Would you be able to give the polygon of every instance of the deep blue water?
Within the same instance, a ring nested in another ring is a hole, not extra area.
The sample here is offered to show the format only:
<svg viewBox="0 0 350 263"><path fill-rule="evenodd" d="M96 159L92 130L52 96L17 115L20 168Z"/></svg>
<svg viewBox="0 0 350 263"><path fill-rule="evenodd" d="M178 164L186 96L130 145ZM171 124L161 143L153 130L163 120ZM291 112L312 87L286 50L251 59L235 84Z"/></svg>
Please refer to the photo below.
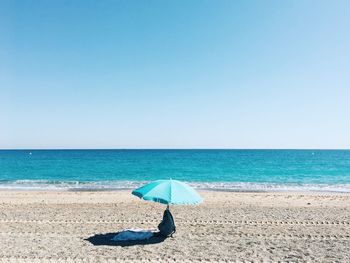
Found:
<svg viewBox="0 0 350 263"><path fill-rule="evenodd" d="M350 192L350 150L0 150L0 187L7 188L112 188L135 187L146 181L169 178L185 181L199 188L221 188L237 190L313 190Z"/></svg>

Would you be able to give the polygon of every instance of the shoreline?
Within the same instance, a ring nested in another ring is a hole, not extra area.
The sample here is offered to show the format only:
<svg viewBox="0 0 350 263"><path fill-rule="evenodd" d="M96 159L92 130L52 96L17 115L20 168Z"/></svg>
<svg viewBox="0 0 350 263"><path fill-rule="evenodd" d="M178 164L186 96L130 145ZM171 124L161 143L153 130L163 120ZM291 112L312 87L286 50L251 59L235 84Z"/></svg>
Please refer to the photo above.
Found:
<svg viewBox="0 0 350 263"><path fill-rule="evenodd" d="M208 192L231 193L249 193L282 194L307 194L314 195L312 194L337 195L349 195L350 197L350 192L342 191L308 190L252 190L230 189L225 189L203 188L195 188L196 191L201 192ZM54 188L0 188L0 192L28 192L32 193L39 192L37 193L50 192L58 193L60 192L64 193L75 192L79 193L80 192L95 192L108 193L126 192L130 192L136 188L102 188L104 189L98 188L75 188L71 189L59 188L54 189Z"/></svg>
<svg viewBox="0 0 350 263"><path fill-rule="evenodd" d="M350 183L303 183L284 183L262 182L244 182L210 181L184 181L198 191L232 192L263 193L284 193L296 193L300 192L315 193L331 193L350 194ZM96 192L117 191L130 190L135 189L150 181L145 181L109 180L101 181L69 181L47 180L4 180L0 182L0 191L67 191Z"/></svg>

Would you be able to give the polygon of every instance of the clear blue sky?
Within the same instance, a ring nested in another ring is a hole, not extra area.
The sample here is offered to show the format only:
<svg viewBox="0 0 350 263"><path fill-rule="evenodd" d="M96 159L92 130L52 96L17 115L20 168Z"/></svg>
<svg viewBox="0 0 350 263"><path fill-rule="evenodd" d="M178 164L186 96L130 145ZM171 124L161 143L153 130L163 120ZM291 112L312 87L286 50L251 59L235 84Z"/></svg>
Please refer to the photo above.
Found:
<svg viewBox="0 0 350 263"><path fill-rule="evenodd" d="M145 1L31 0L0 0L0 148L350 148L350 1L293 0L257 1L209 1L203 0Z"/></svg>

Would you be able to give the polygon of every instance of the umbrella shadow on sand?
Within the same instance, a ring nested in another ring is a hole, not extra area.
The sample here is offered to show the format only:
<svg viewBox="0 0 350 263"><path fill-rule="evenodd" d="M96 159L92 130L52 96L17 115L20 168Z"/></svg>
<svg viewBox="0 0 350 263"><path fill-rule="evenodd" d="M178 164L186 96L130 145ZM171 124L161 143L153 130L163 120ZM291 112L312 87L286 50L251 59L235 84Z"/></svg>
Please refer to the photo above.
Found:
<svg viewBox="0 0 350 263"><path fill-rule="evenodd" d="M148 245L160 243L164 241L167 237L159 236L153 236L148 239L140 240L134 240L118 241L114 241L111 239L121 232L113 232L115 233L97 234L92 236L84 240L88 241L95 246L103 246L101 245L110 246L118 246L125 247L139 245Z"/></svg>

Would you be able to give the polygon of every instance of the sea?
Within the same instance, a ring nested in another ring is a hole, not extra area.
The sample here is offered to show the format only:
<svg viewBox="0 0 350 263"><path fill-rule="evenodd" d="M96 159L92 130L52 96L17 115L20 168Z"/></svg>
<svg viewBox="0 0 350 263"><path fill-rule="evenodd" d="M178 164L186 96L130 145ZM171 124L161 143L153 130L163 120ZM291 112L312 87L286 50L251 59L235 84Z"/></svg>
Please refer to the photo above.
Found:
<svg viewBox="0 0 350 263"><path fill-rule="evenodd" d="M302 191L325 192L350 192L350 150L0 150L0 189L51 190L89 190L96 191L126 189L132 189L150 181L169 178L183 181L198 189L208 189L222 191Z"/></svg>

